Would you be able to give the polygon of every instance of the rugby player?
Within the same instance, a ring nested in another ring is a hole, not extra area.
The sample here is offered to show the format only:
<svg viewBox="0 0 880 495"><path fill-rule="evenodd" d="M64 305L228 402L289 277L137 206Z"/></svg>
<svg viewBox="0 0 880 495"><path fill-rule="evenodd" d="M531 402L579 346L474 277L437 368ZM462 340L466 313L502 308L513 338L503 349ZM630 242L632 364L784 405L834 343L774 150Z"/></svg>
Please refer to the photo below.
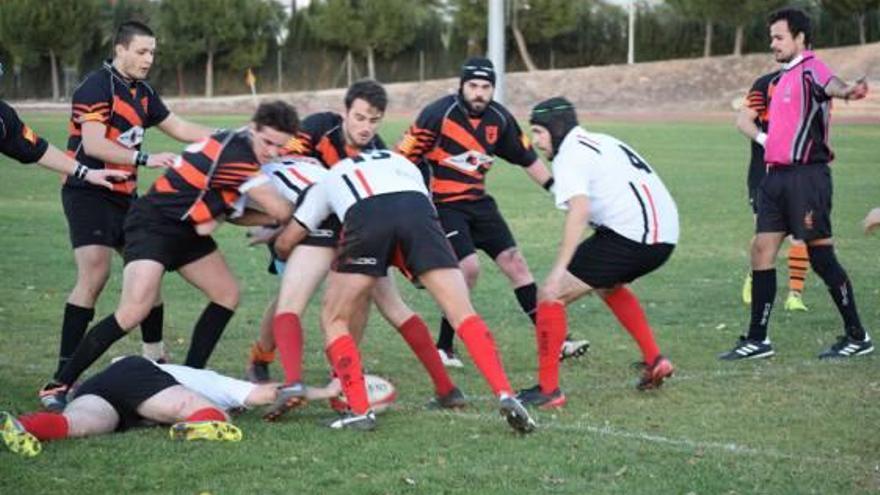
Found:
<svg viewBox="0 0 880 495"><path fill-rule="evenodd" d="M567 210L562 238L555 262L539 292L536 333L538 356L538 385L520 391L518 397L525 404L547 408L561 407L567 400L559 387L559 364L557 356L567 331L566 306L584 295L596 292L641 349L644 372L637 386L641 390L658 388L675 371L672 363L661 354L640 302L627 284L661 267L671 255L679 238L679 225L676 204L654 169L628 145L608 135L592 133L579 126L574 106L566 98L556 97L541 102L533 108L530 118L531 129L535 145L551 159L556 183L554 192L557 207ZM594 228L593 236L580 241L588 225Z"/></svg>
<svg viewBox="0 0 880 495"><path fill-rule="evenodd" d="M183 120L168 110L157 92L145 80L152 66L156 49L156 38L148 26L131 20L120 25L113 40L113 58L105 62L101 68L89 73L73 94L67 151L80 163L93 170L110 169L128 171L128 179L114 184L112 190L92 185L76 175L66 178L61 194L77 269L76 283L67 300L63 315L57 372L62 368L79 343L94 314L94 307L108 279L113 251L120 251L124 245L123 221L137 193L137 166L164 167L172 165L176 155L170 153L149 154L141 150L145 129L156 126L168 136L183 142L194 142L207 137L211 132L208 128ZM163 308L158 294L152 310L142 323L144 355L156 359L164 359L164 347L162 342Z"/></svg>
<svg viewBox="0 0 880 495"><path fill-rule="evenodd" d="M125 223L124 270L120 302L116 311L96 324L84 338L68 362L40 392L45 407L56 410L63 407L68 389L88 366L148 315L160 290L165 271L177 271L184 279L204 293L210 301L195 325L185 364L197 368L205 366L216 344L238 305L240 288L210 234L233 209L242 195L241 186L259 173L261 165L275 161L279 151L295 134L299 123L295 109L286 103L277 101L260 104L248 126L235 131L222 130L202 141L189 146L175 164L156 180L146 195L135 201ZM248 189L247 194L266 213L253 215L251 211L233 221L243 224L251 222L265 223L267 216L280 223L289 221L293 208L267 184Z"/></svg>
<svg viewBox="0 0 880 495"><path fill-rule="evenodd" d="M834 157L828 142L832 98L861 99L867 95L868 87L863 80L850 84L839 79L811 50L811 21L803 11L793 8L784 8L771 14L768 20L772 51L777 62L784 64L768 108L769 127L766 133L752 132L749 137L763 142L768 173L759 186L756 231L751 250L752 284L751 320L747 334L741 337L731 350L718 356L723 360L739 360L771 357L775 352L768 337L768 326L776 292L775 259L786 234L806 243L811 267L825 283L843 321L844 335L820 354L820 358L845 358L873 352L873 345L858 316L852 285L846 272L836 258L832 236L831 218L832 192L830 163Z"/></svg>
<svg viewBox="0 0 880 495"><path fill-rule="evenodd" d="M766 175L767 166L764 160L763 138L752 139L762 133L766 136L768 125L767 111L772 93L781 72L775 71L758 77L751 87L736 120L736 127L751 141L751 155L747 179L748 197L753 214L757 215L757 196L759 184ZM789 292L784 304L784 309L791 311L808 311L802 299L806 276L809 268L809 262L806 244L789 237L789 247L787 255L789 280ZM751 273L746 276L742 292L742 297L745 304L750 304L752 284Z"/></svg>
<svg viewBox="0 0 880 495"><path fill-rule="evenodd" d="M275 398L278 389L273 384L257 385L220 375L213 371L177 365L160 364L139 356L129 356L117 360L75 388L73 400L60 412L39 412L15 417L5 412L0 413L0 434L9 449L24 456L36 456L41 450L40 441L89 436L124 430L148 422L172 425L171 436L176 439L241 440L241 431L229 422L228 410L270 404Z"/></svg>
<svg viewBox="0 0 880 495"><path fill-rule="evenodd" d="M430 186L442 227L452 245L469 288L475 287L480 270L476 248L484 251L509 279L519 305L534 324L537 290L533 276L493 198L485 191L485 176L491 168L495 155L521 167L531 179L549 191L555 180L535 153L513 116L498 102L493 101L495 74L493 63L486 58L471 58L462 67L458 94L441 97L423 109L397 146L397 150L430 175ZM453 346L454 327L444 317L437 342L438 350L447 366L462 367L461 361L455 357ZM586 341L567 342L562 358L583 355L588 345Z"/></svg>
<svg viewBox="0 0 880 495"><path fill-rule="evenodd" d="M498 398L501 413L515 430L526 433L534 429L535 423L513 395L491 332L472 307L461 271L439 224L420 171L402 156L383 150L344 160L331 169L305 196L295 213L294 218L274 242L279 257L286 258L294 247L334 212L343 222L340 247L329 276L321 314L321 321L325 336L327 356L339 380L351 411L328 424L333 428L374 429L376 418L369 408L357 344L350 333L353 318L368 306L370 292L377 280L386 276L392 262L419 281L433 296L466 345L474 362Z"/></svg>

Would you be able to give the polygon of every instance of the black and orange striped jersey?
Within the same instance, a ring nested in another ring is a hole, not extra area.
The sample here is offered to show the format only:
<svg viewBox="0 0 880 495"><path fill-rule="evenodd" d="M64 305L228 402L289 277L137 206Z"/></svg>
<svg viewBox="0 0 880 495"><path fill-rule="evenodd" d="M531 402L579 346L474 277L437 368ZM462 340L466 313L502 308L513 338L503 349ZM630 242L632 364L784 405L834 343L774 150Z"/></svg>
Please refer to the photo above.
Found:
<svg viewBox="0 0 880 495"><path fill-rule="evenodd" d="M380 149L386 149L386 146L378 134L363 148L352 147L346 143L342 126L344 117L334 112L320 112L308 116L301 123L300 129L296 136L287 146L285 150L288 154L310 156L317 159L328 169L332 167L343 159L356 156L363 152L368 152Z"/></svg>
<svg viewBox="0 0 880 495"><path fill-rule="evenodd" d="M186 148L175 164L156 180L144 198L160 209L164 216L170 219L198 224L207 222L233 211L235 202L241 197L240 187L260 172L261 166L252 149L252 143L249 129L245 128L235 131L221 131L204 140L192 144Z"/></svg>
<svg viewBox="0 0 880 495"><path fill-rule="evenodd" d="M431 190L435 203L475 200L485 196L485 175L491 168L494 156L498 156L513 164L526 167L534 163L538 158L528 138L522 131L514 117L501 105L492 101L480 117L472 119L457 95L449 95L432 103L421 112L398 145L398 151L419 166L429 165L431 172Z"/></svg>
<svg viewBox="0 0 880 495"><path fill-rule="evenodd" d="M21 121L14 109L0 99L0 152L22 163L32 163L38 161L45 153L48 147L48 143L37 135L25 123Z"/></svg>
<svg viewBox="0 0 880 495"><path fill-rule="evenodd" d="M770 101L775 87L781 74L781 71L776 71L763 75L755 80L746 97L745 103L746 107L756 112L756 117L754 122L762 132L767 132L768 128L768 112ZM751 166L756 166L761 167L765 166L764 155L764 147L752 140L751 145Z"/></svg>
<svg viewBox="0 0 880 495"><path fill-rule="evenodd" d="M91 72L76 89L73 95L67 152L79 162L93 169L116 169L130 172L129 179L113 185L113 192L129 195L136 194L136 166L129 164L112 164L86 155L82 145L82 124L86 122L98 122L106 126L106 139L133 151L140 149L145 129L157 125L167 118L170 113L156 91L144 81L132 81L127 79L113 67L110 61L105 61L101 69ZM69 176L64 184L69 187L104 189Z"/></svg>

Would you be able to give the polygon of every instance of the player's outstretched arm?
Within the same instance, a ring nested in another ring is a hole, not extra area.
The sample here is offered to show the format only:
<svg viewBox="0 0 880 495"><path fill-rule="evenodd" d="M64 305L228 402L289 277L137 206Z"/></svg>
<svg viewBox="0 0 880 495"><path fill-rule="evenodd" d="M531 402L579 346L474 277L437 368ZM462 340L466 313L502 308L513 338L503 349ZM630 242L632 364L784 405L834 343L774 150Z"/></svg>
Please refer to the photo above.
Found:
<svg viewBox="0 0 880 495"><path fill-rule="evenodd" d="M209 128L181 118L174 113L170 113L158 126L163 133L181 142L194 142L208 137L212 134L213 130Z"/></svg>
<svg viewBox="0 0 880 495"><path fill-rule="evenodd" d="M865 77L860 78L852 83L848 83L836 77L832 77L825 88L825 93L831 97L847 100L857 100L865 98L868 92L868 85Z"/></svg>
<svg viewBox="0 0 880 495"><path fill-rule="evenodd" d="M880 207L870 210L863 221L863 226L866 234L868 234L880 227Z"/></svg>
<svg viewBox="0 0 880 495"><path fill-rule="evenodd" d="M171 153L161 153L151 154L126 148L106 139L106 125L102 123L93 121L87 121L82 124L82 142L85 153L89 156L105 162L122 164L143 165L150 167L172 167L178 155Z"/></svg>
<svg viewBox="0 0 880 495"><path fill-rule="evenodd" d="M257 223L251 223L247 225L262 225L277 222L285 225L290 219L293 214L293 205L279 194L276 188L269 182L248 189L247 194L269 218L269 222L264 219Z"/></svg>
<svg viewBox="0 0 880 495"><path fill-rule="evenodd" d="M74 176L78 176L91 184L112 189L113 182L122 181L128 178L129 173L121 170L92 170L78 163L57 148L50 144L43 155L37 162L45 168L64 174Z"/></svg>
<svg viewBox="0 0 880 495"><path fill-rule="evenodd" d="M545 189L549 191L553 184L553 178L551 173L541 160L537 159L530 165L524 169L529 177L536 183Z"/></svg>
<svg viewBox="0 0 880 495"><path fill-rule="evenodd" d="M281 232L275 240L274 244L274 248L277 255L281 260L286 260L297 244L298 244L308 236L308 230L297 221L291 221Z"/></svg>

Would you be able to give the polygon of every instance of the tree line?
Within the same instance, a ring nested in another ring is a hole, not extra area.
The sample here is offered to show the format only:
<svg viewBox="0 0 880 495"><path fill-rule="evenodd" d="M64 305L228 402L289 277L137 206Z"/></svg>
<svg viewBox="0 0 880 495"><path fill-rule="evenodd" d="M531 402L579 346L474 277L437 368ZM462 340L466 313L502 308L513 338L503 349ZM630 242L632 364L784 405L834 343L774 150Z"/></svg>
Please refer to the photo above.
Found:
<svg viewBox="0 0 880 495"><path fill-rule="evenodd" d="M243 72L250 67L257 73L261 92L339 87L358 77L371 77L387 82L454 76L465 56L486 53L487 0L312 0L307 7L297 9L295 0L5 0L0 3L0 57L9 75L0 82L0 91L7 97L65 97L81 77L110 55L114 27L129 19L144 21L156 31L159 42L156 65L150 78L167 94L206 95L244 92ZM790 3L808 9L815 22L815 45L823 47L872 42L880 39L880 0L641 0L636 2L635 57L639 61L767 51L766 17L771 10ZM533 70L622 63L626 61L628 7L602 0L507 0L508 70Z"/></svg>

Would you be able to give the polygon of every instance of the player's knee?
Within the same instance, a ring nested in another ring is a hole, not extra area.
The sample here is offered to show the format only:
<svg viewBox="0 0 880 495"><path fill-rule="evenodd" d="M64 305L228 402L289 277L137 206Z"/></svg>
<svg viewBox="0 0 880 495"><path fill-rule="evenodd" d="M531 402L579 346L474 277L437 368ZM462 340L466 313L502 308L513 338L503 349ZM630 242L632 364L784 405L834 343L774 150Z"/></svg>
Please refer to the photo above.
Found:
<svg viewBox="0 0 880 495"><path fill-rule="evenodd" d="M152 304L148 302L137 302L135 303L125 303L121 304L115 313L116 318L119 325L123 330L128 331L140 324L148 315L152 308Z"/></svg>
<svg viewBox="0 0 880 495"><path fill-rule="evenodd" d="M845 271L837 259L832 245L822 244L824 245L808 245L808 252L810 263L813 269L823 280L828 286L837 286L845 283L847 276Z"/></svg>
<svg viewBox="0 0 880 495"><path fill-rule="evenodd" d="M239 304L240 300L240 288L238 283L234 279L230 279L223 284L210 294L209 297L211 301L228 309L235 310Z"/></svg>
<svg viewBox="0 0 880 495"><path fill-rule="evenodd" d="M527 264L524 258L518 249L514 247L504 251L496 257L496 262L502 270L515 285L520 285L528 283L532 281L532 277Z"/></svg>
<svg viewBox="0 0 880 495"><path fill-rule="evenodd" d="M474 287L479 276L480 270L480 265L476 253L463 259L458 263L469 289L470 288Z"/></svg>

